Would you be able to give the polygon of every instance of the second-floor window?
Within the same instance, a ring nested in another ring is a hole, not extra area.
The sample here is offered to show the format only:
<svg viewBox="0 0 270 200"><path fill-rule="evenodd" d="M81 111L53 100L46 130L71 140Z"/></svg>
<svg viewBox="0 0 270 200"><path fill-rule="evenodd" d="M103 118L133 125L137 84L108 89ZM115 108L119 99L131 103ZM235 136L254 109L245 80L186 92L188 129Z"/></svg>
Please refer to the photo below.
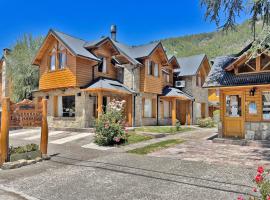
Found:
<svg viewBox="0 0 270 200"><path fill-rule="evenodd" d="M98 66L98 71L103 73L107 73L107 63L106 58L102 57L104 58L101 58L102 61L101 62Z"/></svg>
<svg viewBox="0 0 270 200"><path fill-rule="evenodd" d="M200 74L197 74L196 79L196 86L201 87L201 78Z"/></svg>
<svg viewBox="0 0 270 200"><path fill-rule="evenodd" d="M56 47L55 49L54 47L50 53L49 58L49 67L50 71L53 71L57 69L63 69L66 65L67 61L67 57L65 48L63 46L59 46L59 48L58 46L56 51Z"/></svg>
<svg viewBox="0 0 270 200"><path fill-rule="evenodd" d="M147 74L150 75L157 77L159 76L159 69L158 64L153 61L149 60L147 62Z"/></svg>

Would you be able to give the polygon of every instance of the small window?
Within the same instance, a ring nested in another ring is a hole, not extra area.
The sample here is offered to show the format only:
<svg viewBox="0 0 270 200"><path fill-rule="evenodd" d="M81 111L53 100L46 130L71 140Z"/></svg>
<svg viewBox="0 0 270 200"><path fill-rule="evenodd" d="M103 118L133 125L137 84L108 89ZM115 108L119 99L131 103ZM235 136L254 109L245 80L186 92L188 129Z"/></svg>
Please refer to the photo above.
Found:
<svg viewBox="0 0 270 200"><path fill-rule="evenodd" d="M71 96L58 96L61 98L57 101L59 102L61 102L59 103L63 105L59 105L60 111L61 113L62 111L62 115L60 116L67 117L75 117L75 96L73 95Z"/></svg>
<svg viewBox="0 0 270 200"><path fill-rule="evenodd" d="M147 68L148 70L147 71L148 75L153 75L154 62L149 60L147 60Z"/></svg>
<svg viewBox="0 0 270 200"><path fill-rule="evenodd" d="M154 76L157 77L159 76L159 67L157 63L154 63Z"/></svg>
<svg viewBox="0 0 270 200"><path fill-rule="evenodd" d="M152 117L152 99L145 99L144 104L144 117L148 117L148 118Z"/></svg>
<svg viewBox="0 0 270 200"><path fill-rule="evenodd" d="M262 96L263 110L263 119L266 120L270 120L270 92L263 92Z"/></svg>
<svg viewBox="0 0 270 200"><path fill-rule="evenodd" d="M233 117L240 117L241 115L241 96L237 95L227 95L226 98L226 116Z"/></svg>
<svg viewBox="0 0 270 200"><path fill-rule="evenodd" d="M98 72L106 73L107 71L107 67L106 58L101 58L102 62L98 65Z"/></svg>
<svg viewBox="0 0 270 200"><path fill-rule="evenodd" d="M61 52L58 54L59 62L59 69L63 69L66 65L66 53L65 52Z"/></svg>
<svg viewBox="0 0 270 200"><path fill-rule="evenodd" d="M50 70L53 71L56 69L56 57L55 53L51 53L53 54L50 56Z"/></svg>
<svg viewBox="0 0 270 200"><path fill-rule="evenodd" d="M196 79L196 85L199 87L201 87L201 78L200 74L197 74Z"/></svg>
<svg viewBox="0 0 270 200"><path fill-rule="evenodd" d="M249 104L248 108L249 114L257 114L257 104L253 101L251 102L249 102Z"/></svg>

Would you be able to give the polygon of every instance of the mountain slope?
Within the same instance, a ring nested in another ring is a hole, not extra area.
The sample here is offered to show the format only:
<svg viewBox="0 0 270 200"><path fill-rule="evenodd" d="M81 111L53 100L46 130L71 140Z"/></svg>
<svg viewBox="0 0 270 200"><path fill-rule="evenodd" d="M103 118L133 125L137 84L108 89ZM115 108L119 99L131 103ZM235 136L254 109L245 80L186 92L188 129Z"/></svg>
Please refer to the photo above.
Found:
<svg viewBox="0 0 270 200"><path fill-rule="evenodd" d="M176 55L177 57L194 55L203 53L207 54L209 58L213 58L217 56L226 55L237 53L240 51L253 40L253 34L250 27L250 25L247 21L242 24L238 26L237 31L224 32L220 31L192 35L182 36L183 37L170 38L162 40L162 42L165 47L167 51L170 55ZM257 26L258 33L260 30L261 22Z"/></svg>

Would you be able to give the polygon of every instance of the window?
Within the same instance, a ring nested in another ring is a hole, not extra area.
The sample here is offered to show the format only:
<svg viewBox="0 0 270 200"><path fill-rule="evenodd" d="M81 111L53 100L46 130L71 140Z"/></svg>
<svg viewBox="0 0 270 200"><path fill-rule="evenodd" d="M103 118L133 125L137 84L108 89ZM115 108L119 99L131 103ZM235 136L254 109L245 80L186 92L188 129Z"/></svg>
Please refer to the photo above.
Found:
<svg viewBox="0 0 270 200"><path fill-rule="evenodd" d="M254 101L250 101L252 102L249 102L249 104L248 108L249 114L257 114L257 106L255 102Z"/></svg>
<svg viewBox="0 0 270 200"><path fill-rule="evenodd" d="M156 63L152 61L148 60L147 61L147 73L148 75L152 75L156 77L159 77L159 65Z"/></svg>
<svg viewBox="0 0 270 200"><path fill-rule="evenodd" d="M241 96L237 95L227 95L226 98L226 116L233 117L240 117L241 115Z"/></svg>
<svg viewBox="0 0 270 200"><path fill-rule="evenodd" d="M107 65L106 58L101 58L102 62L98 65L98 71L104 73L108 72L107 71Z"/></svg>
<svg viewBox="0 0 270 200"><path fill-rule="evenodd" d="M270 92L263 92L262 96L263 110L263 119L266 120L270 120Z"/></svg>
<svg viewBox="0 0 270 200"><path fill-rule="evenodd" d="M63 46L62 47L61 45L60 50L58 54L59 64L59 69L63 69L66 65L66 58L67 58L65 50Z"/></svg>
<svg viewBox="0 0 270 200"><path fill-rule="evenodd" d="M71 96L58 96L58 115L61 117L75 117L75 96L73 95Z"/></svg>
<svg viewBox="0 0 270 200"><path fill-rule="evenodd" d="M171 116L171 102L169 101L163 101L164 109L164 118L170 118Z"/></svg>
<svg viewBox="0 0 270 200"><path fill-rule="evenodd" d="M52 71L56 69L56 53L55 49L53 49L51 54L50 57L50 70Z"/></svg>
<svg viewBox="0 0 270 200"><path fill-rule="evenodd" d="M157 63L154 63L154 76L157 77L159 76L159 67Z"/></svg>
<svg viewBox="0 0 270 200"><path fill-rule="evenodd" d="M148 118L152 117L152 99L145 99L144 104L144 117L150 117Z"/></svg>

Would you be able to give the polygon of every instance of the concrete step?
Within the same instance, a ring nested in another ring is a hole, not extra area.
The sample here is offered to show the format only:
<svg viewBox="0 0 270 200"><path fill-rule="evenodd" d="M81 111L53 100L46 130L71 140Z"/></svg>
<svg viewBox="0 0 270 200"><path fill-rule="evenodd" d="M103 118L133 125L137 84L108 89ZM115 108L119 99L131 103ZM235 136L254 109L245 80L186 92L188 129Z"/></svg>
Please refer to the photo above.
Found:
<svg viewBox="0 0 270 200"><path fill-rule="evenodd" d="M244 146L259 147L266 148L270 148L270 141L268 140L254 140L238 139L222 138L215 138L211 141L214 143L225 144L237 145Z"/></svg>

